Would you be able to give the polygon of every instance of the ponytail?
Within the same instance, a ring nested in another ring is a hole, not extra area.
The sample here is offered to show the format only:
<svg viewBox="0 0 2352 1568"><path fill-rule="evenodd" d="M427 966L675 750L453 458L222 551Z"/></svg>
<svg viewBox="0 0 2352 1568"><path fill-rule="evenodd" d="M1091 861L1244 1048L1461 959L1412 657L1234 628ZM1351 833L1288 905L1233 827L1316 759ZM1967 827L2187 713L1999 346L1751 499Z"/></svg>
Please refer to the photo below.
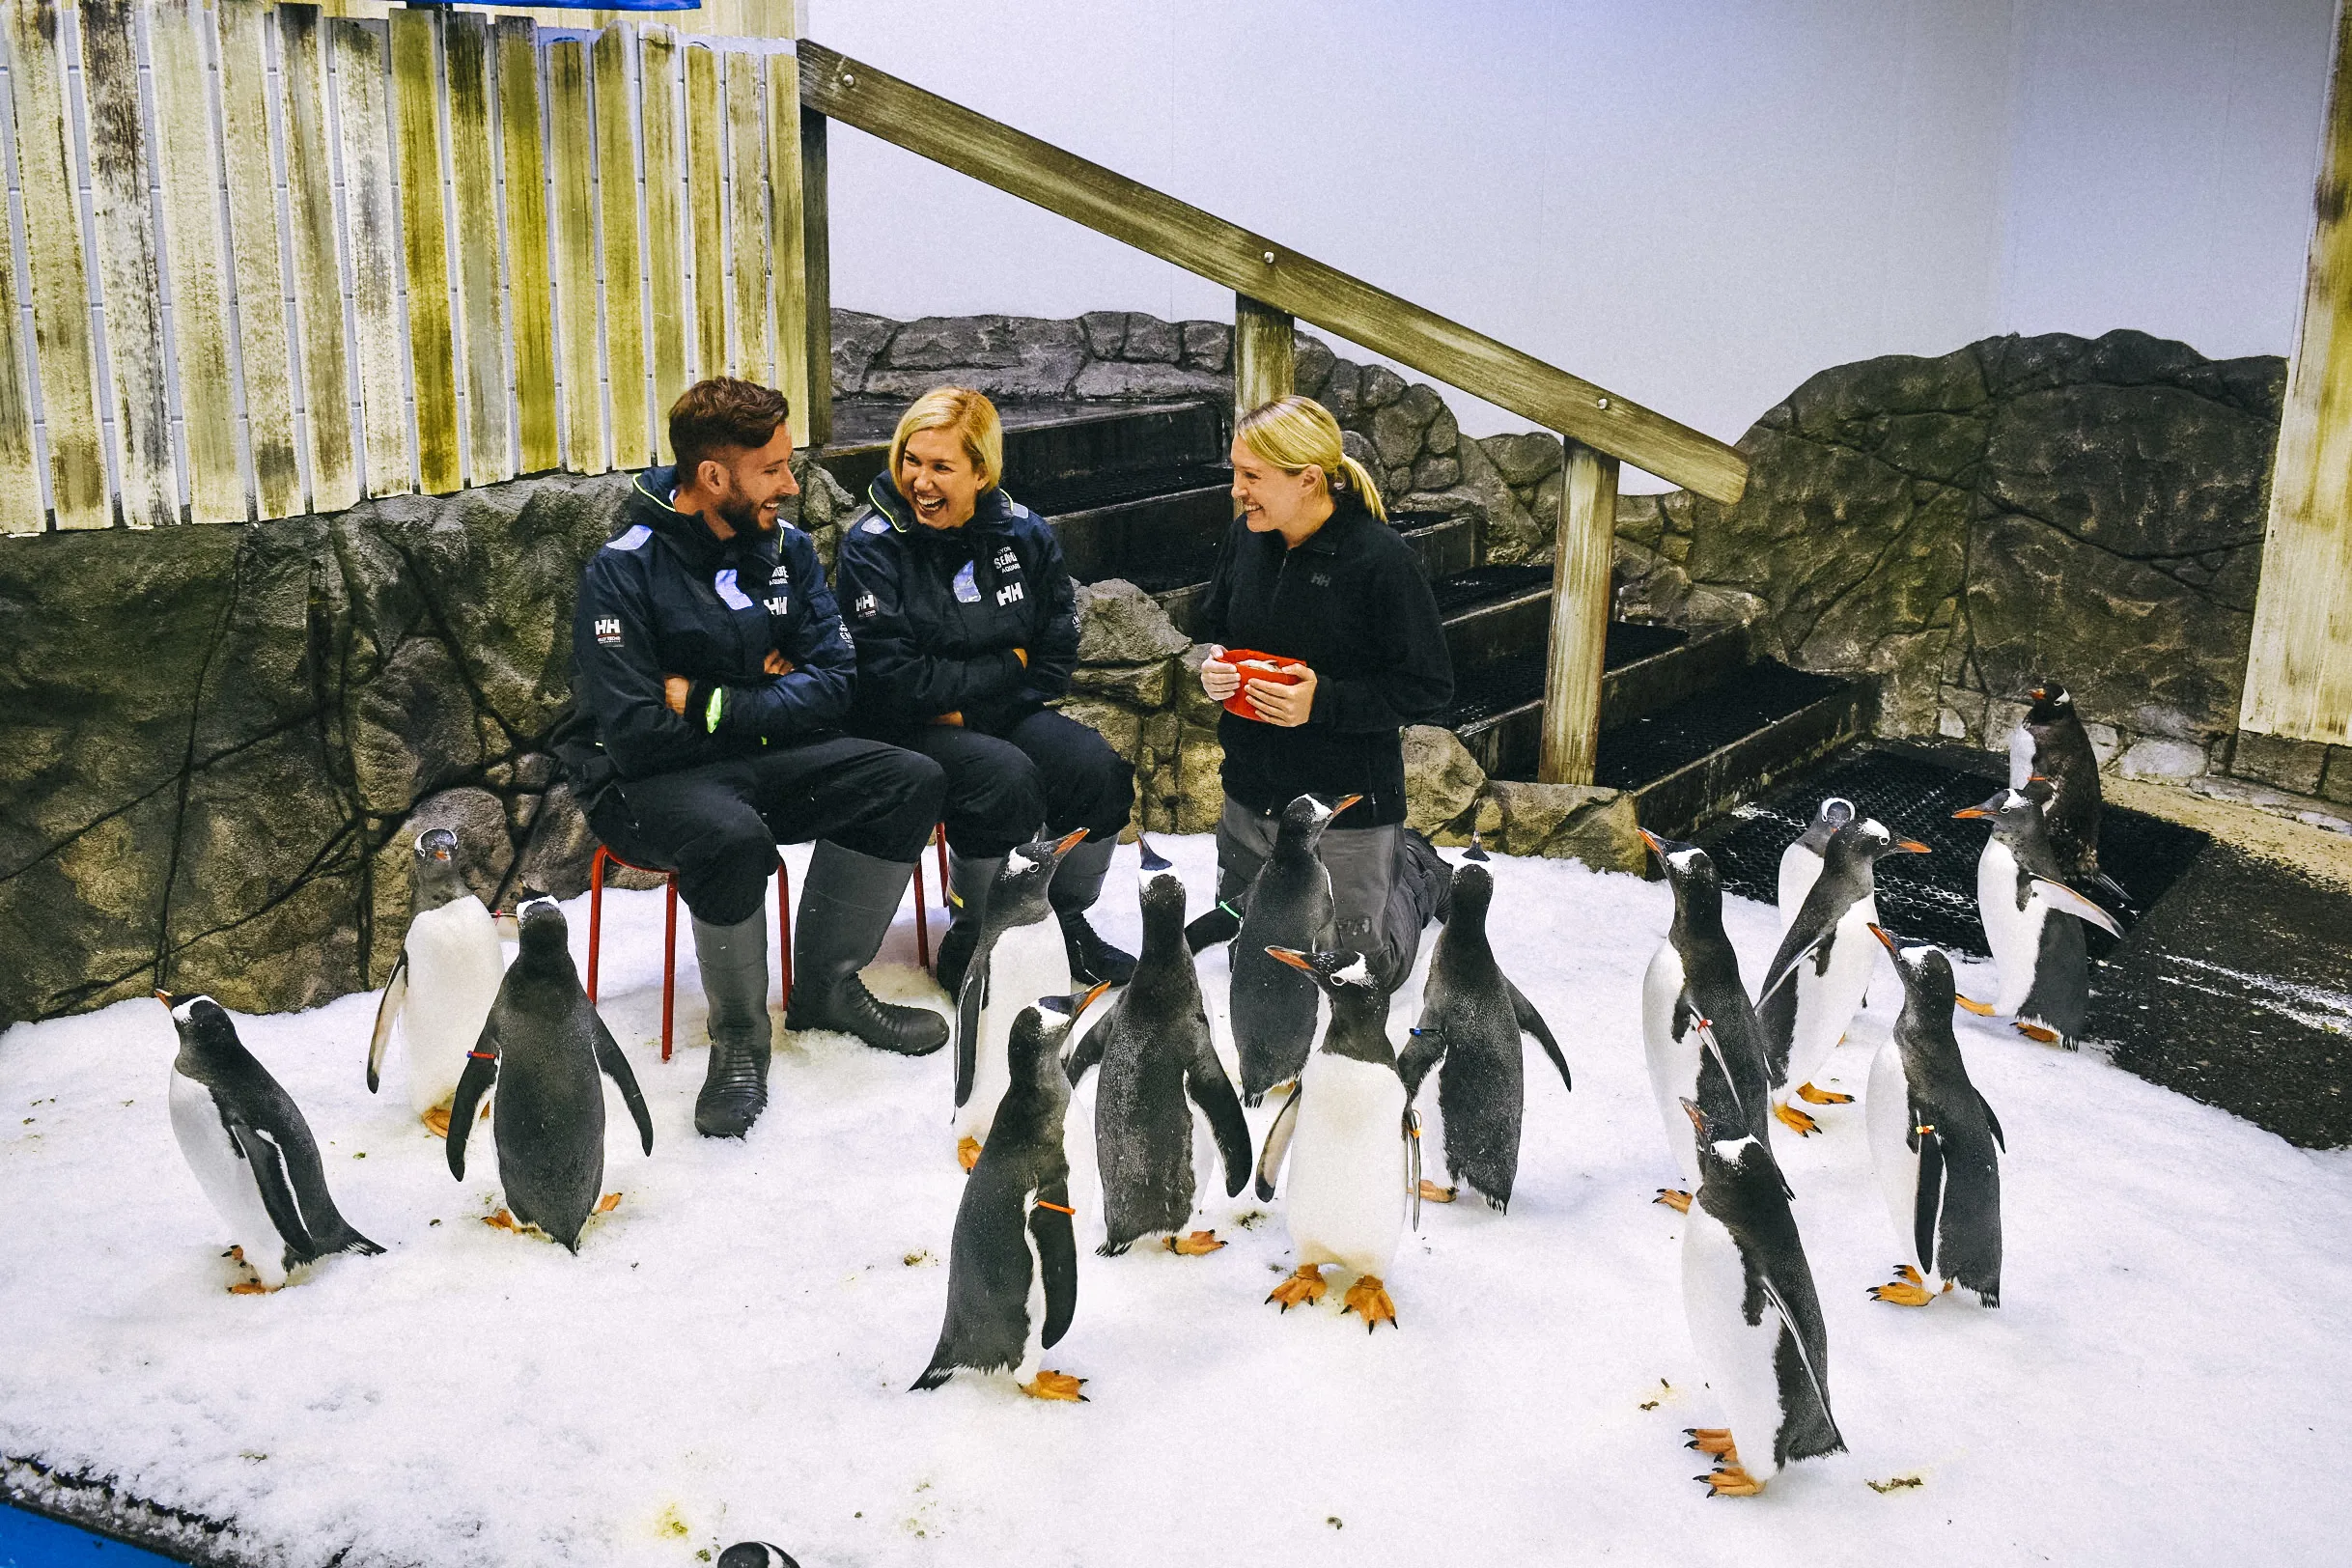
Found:
<svg viewBox="0 0 2352 1568"><path fill-rule="evenodd" d="M1377 484L1363 464L1345 453L1339 425L1327 408L1312 400L1293 395L1263 405L1236 420L1236 437L1260 459L1293 475L1311 465L1322 469L1334 505L1352 492L1376 520L1386 521L1386 514Z"/></svg>

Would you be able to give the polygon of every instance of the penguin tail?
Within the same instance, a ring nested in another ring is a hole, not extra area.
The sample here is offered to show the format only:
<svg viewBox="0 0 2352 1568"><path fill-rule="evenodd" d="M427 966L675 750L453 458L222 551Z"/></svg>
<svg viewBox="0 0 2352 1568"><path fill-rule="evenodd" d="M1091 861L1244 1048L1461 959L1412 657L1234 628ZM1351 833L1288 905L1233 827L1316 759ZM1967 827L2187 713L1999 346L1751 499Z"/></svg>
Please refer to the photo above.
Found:
<svg viewBox="0 0 2352 1568"><path fill-rule="evenodd" d="M941 1386L949 1380L957 1369L951 1364L935 1364L924 1372L910 1387L909 1391L930 1391Z"/></svg>
<svg viewBox="0 0 2352 1568"><path fill-rule="evenodd" d="M339 1235L322 1248L322 1254L345 1253L371 1256L384 1254L384 1247L352 1229L347 1224Z"/></svg>

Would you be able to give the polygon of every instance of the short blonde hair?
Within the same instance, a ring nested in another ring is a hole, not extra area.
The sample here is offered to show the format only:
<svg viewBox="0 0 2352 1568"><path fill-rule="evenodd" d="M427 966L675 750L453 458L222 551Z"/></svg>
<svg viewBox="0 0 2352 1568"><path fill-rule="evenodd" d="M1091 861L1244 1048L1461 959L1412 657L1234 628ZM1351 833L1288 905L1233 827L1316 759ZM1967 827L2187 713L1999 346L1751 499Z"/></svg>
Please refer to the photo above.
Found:
<svg viewBox="0 0 2352 1568"><path fill-rule="evenodd" d="M897 423L888 453L890 482L895 490L907 441L916 433L937 430L953 431L960 438L963 449L979 477L984 490L1000 483L1003 469L1003 431L997 411L986 395L964 387L946 386L932 390L911 403Z"/></svg>
<svg viewBox="0 0 2352 1568"><path fill-rule="evenodd" d="M1294 475L1312 465L1321 468L1333 498L1352 487L1374 518L1386 522L1386 513L1376 484L1364 466L1344 453L1340 427L1330 411L1314 400L1292 394L1266 404L1243 415L1236 423L1236 438L1258 458Z"/></svg>

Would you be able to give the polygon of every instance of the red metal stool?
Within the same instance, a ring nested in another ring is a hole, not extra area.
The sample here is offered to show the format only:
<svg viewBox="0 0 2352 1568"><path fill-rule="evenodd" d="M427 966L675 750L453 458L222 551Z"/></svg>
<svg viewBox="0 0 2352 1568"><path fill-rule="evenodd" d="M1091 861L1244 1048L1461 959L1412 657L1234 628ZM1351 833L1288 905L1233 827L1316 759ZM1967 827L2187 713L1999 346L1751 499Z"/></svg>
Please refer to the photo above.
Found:
<svg viewBox="0 0 2352 1568"><path fill-rule="evenodd" d="M919 966L928 972L931 966L931 952L928 935L927 903L921 856L918 852L913 880ZM944 826L942 822L935 827L932 843L936 848L943 909L953 912L948 901L949 879L947 848L944 837Z"/></svg>
<svg viewBox="0 0 2352 1568"><path fill-rule="evenodd" d="M592 861L590 920L586 994L593 1006L598 999L601 948L602 899L607 862L647 874L661 876L665 882L665 943L662 996L661 1061L668 1062L672 1054L678 906L675 870L630 863L600 843ZM790 1001L792 948L789 870L779 855L776 881L779 922L780 969L785 1001Z"/></svg>

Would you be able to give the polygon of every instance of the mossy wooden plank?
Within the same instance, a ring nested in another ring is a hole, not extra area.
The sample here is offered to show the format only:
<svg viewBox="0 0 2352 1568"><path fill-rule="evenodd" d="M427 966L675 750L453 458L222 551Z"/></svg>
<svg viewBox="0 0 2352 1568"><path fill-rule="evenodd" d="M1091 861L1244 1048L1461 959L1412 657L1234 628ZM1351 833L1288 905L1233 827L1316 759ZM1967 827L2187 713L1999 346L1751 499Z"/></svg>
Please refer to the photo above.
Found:
<svg viewBox="0 0 2352 1568"><path fill-rule="evenodd" d="M725 374L727 360L726 292L723 207L722 129L717 55L708 46L689 44L684 49L686 95L686 141L696 353L695 373L703 378Z"/></svg>
<svg viewBox="0 0 2352 1568"><path fill-rule="evenodd" d="M452 212L458 254L459 319L462 325L465 457L468 483L479 486L512 479L515 470L510 434L505 312L499 264L501 246L496 193L497 151L493 143L490 108L493 97L490 23L480 14L452 11L441 18L452 186Z"/></svg>
<svg viewBox="0 0 2352 1568"><path fill-rule="evenodd" d="M808 300L800 144L800 108L796 56L784 52L768 58L769 243L775 337L774 382L789 400L794 444L806 447L810 440L811 391L808 354Z"/></svg>
<svg viewBox="0 0 2352 1568"><path fill-rule="evenodd" d="M400 227L406 280L406 319L420 489L429 493L448 493L462 487L462 466L448 244L449 228L443 174L436 54L439 14L403 7L389 17L390 50L399 174Z"/></svg>
<svg viewBox="0 0 2352 1568"><path fill-rule="evenodd" d="M2301 329L2291 363L2271 485L2268 522L2241 712L2244 729L2335 746L2352 744L2352 5L2338 6L2333 70L2315 194L2316 219L2309 250Z"/></svg>
<svg viewBox="0 0 2352 1568"><path fill-rule="evenodd" d="M287 324L287 291L273 173L272 144L266 104L269 87L265 37L269 14L262 5L229 0L216 9L232 268L237 297L247 445L250 457L253 515L263 519L297 515L303 507Z"/></svg>
<svg viewBox="0 0 2352 1568"><path fill-rule="evenodd" d="M359 383L364 490L370 497L407 492L414 490L397 292L401 250L395 238L391 131L386 87L386 49L381 32L367 23L336 17L327 23L341 147L347 238L351 271L355 358Z"/></svg>
<svg viewBox="0 0 2352 1568"><path fill-rule="evenodd" d="M182 430L188 479L187 518L196 522L239 522L249 516L236 425L229 326L229 277L219 218L220 165L212 114L208 16L192 0L149 0L148 14L164 258L170 281Z"/></svg>
<svg viewBox="0 0 2352 1568"><path fill-rule="evenodd" d="M1235 417L1295 392L1295 320L1290 314L1237 294L1233 354Z"/></svg>
<svg viewBox="0 0 2352 1568"><path fill-rule="evenodd" d="M732 50L725 55L725 110L728 122L729 207L728 226L730 292L728 316L731 375L763 384L770 379L766 132L763 112L764 86L761 56Z"/></svg>
<svg viewBox="0 0 2352 1568"><path fill-rule="evenodd" d="M557 468L560 459L539 52L534 22L524 17L501 16L494 23L506 225L506 250L512 321L512 372L519 473L536 473Z"/></svg>
<svg viewBox="0 0 2352 1568"><path fill-rule="evenodd" d="M46 529L34 444L29 352L31 346L24 338L15 275L15 246L12 230L0 246L0 534L36 534Z"/></svg>
<svg viewBox="0 0 2352 1568"><path fill-rule="evenodd" d="M121 515L133 528L168 525L182 520L170 406L161 292L159 238L150 204L151 150L142 116L131 0L82 0L79 20L96 246L107 357L115 391L116 457Z"/></svg>
<svg viewBox="0 0 2352 1568"><path fill-rule="evenodd" d="M634 469L652 462L647 399L644 303L639 240L636 118L631 101L631 67L636 51L635 25L621 20L600 34L593 48L598 184L602 236L606 370L610 403L612 462L616 466Z"/></svg>
<svg viewBox="0 0 2352 1568"><path fill-rule="evenodd" d="M1619 462L1573 440L1567 446L1565 474L1555 542L1552 618L1539 754L1539 779L1545 783L1591 784L1597 754L1606 635L1609 617Z"/></svg>
<svg viewBox="0 0 2352 1568"><path fill-rule="evenodd" d="M67 68L60 51L58 8L48 0L15 0L7 9L14 131L25 221L26 256L33 318L32 339L10 355L14 375L22 375L29 348L40 377L49 451L50 509L60 529L105 527L111 519L98 397L81 215L72 176L64 97ZM7 519L9 532L38 531L42 525L40 487L32 483ZM12 383L12 391L25 397L20 438L29 448L32 429L28 388ZM11 334L15 332L14 275L8 280Z"/></svg>
<svg viewBox="0 0 2352 1568"><path fill-rule="evenodd" d="M681 230L683 173L680 153L680 62L675 31L665 25L650 24L642 28L639 80L646 237L646 268L655 442L658 462L673 461L667 434L666 410L687 384L687 336L684 239Z"/></svg>
<svg viewBox="0 0 2352 1568"><path fill-rule="evenodd" d="M321 514L346 510L360 499L360 477L354 434L350 345L344 309L326 95L325 27L316 6L283 3L277 7L290 216L290 247L295 344L304 405L310 509Z"/></svg>
<svg viewBox="0 0 2352 1568"><path fill-rule="evenodd" d="M804 41L799 44L802 101L811 108L1228 287L1721 502L1736 501L1746 483L1747 462L1732 447L1300 253L823 46Z"/></svg>
<svg viewBox="0 0 2352 1568"><path fill-rule="evenodd" d="M602 473L609 468L604 442L599 357L593 196L590 167L591 126L588 106L586 45L578 40L558 40L547 46L547 110L552 177L548 212L558 321L559 374L566 467L579 473Z"/></svg>
<svg viewBox="0 0 2352 1568"><path fill-rule="evenodd" d="M827 121L824 114L802 107L799 120L807 348L806 370L809 385L808 443L821 447L830 442L832 389L831 372L828 151Z"/></svg>

